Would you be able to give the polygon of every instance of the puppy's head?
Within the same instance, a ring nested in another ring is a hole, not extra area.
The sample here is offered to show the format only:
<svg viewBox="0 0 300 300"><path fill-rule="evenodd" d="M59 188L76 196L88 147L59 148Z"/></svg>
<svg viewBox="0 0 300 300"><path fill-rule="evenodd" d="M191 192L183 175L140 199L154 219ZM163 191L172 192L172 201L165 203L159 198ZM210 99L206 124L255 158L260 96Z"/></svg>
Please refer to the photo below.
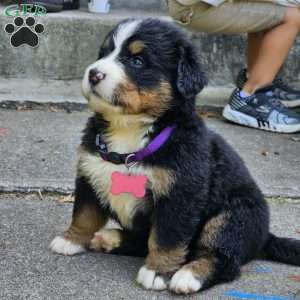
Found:
<svg viewBox="0 0 300 300"><path fill-rule="evenodd" d="M206 81L201 69L194 50L191 44L180 30L170 23L152 19L140 20L131 19L122 22L112 31L108 34L101 48L98 60L87 68L84 76L82 88L84 96L88 99L92 108L97 111L108 108L124 114L145 114L156 118L173 107L189 102L193 103L196 95L203 87Z"/></svg>

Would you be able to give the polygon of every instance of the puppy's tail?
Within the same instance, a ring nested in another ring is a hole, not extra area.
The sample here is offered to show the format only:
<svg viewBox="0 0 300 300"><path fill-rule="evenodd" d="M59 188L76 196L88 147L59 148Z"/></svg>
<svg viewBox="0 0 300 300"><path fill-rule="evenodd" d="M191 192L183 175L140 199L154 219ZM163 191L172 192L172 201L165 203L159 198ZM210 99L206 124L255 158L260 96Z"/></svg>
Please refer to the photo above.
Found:
<svg viewBox="0 0 300 300"><path fill-rule="evenodd" d="M300 240L293 239L289 238L280 238L270 233L266 244L263 249L263 254L265 258L269 260L283 263L298 266L300 266Z"/></svg>

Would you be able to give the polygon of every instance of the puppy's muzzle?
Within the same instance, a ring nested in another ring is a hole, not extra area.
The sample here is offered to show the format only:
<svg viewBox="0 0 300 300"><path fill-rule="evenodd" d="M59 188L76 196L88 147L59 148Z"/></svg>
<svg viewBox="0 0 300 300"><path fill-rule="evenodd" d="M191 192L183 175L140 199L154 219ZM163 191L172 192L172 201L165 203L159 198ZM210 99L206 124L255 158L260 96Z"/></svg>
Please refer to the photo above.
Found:
<svg viewBox="0 0 300 300"><path fill-rule="evenodd" d="M96 68L94 68L89 71L89 83L93 86L97 85L98 84L103 80L104 80L106 76L107 75Z"/></svg>

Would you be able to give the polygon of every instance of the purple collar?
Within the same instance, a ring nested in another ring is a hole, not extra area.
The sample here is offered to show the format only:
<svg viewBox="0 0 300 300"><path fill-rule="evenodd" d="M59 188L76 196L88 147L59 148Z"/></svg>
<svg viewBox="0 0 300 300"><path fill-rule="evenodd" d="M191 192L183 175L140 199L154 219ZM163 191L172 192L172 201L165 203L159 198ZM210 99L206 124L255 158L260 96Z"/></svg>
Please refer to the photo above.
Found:
<svg viewBox="0 0 300 300"><path fill-rule="evenodd" d="M103 140L101 134L97 134L96 139L96 146L102 159L110 162L116 164L125 164L128 168L143 160L145 158L156 152L160 147L164 145L169 138L176 127L176 125L172 125L165 128L144 148L136 152L131 153L121 154L114 152L108 152L107 145Z"/></svg>

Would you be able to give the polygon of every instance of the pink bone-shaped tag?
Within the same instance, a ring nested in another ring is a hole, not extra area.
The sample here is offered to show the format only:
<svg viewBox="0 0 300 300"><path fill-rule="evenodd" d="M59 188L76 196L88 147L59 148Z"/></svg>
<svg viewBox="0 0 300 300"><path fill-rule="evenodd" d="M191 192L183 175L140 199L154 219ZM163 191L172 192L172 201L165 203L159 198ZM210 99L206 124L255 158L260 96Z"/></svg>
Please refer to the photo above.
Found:
<svg viewBox="0 0 300 300"><path fill-rule="evenodd" d="M144 175L131 175L125 174L118 172L113 172L111 178L112 182L111 187L111 193L114 195L119 195L123 193L129 193L133 195L137 198L142 198L144 197L146 193L146 189L147 177Z"/></svg>

